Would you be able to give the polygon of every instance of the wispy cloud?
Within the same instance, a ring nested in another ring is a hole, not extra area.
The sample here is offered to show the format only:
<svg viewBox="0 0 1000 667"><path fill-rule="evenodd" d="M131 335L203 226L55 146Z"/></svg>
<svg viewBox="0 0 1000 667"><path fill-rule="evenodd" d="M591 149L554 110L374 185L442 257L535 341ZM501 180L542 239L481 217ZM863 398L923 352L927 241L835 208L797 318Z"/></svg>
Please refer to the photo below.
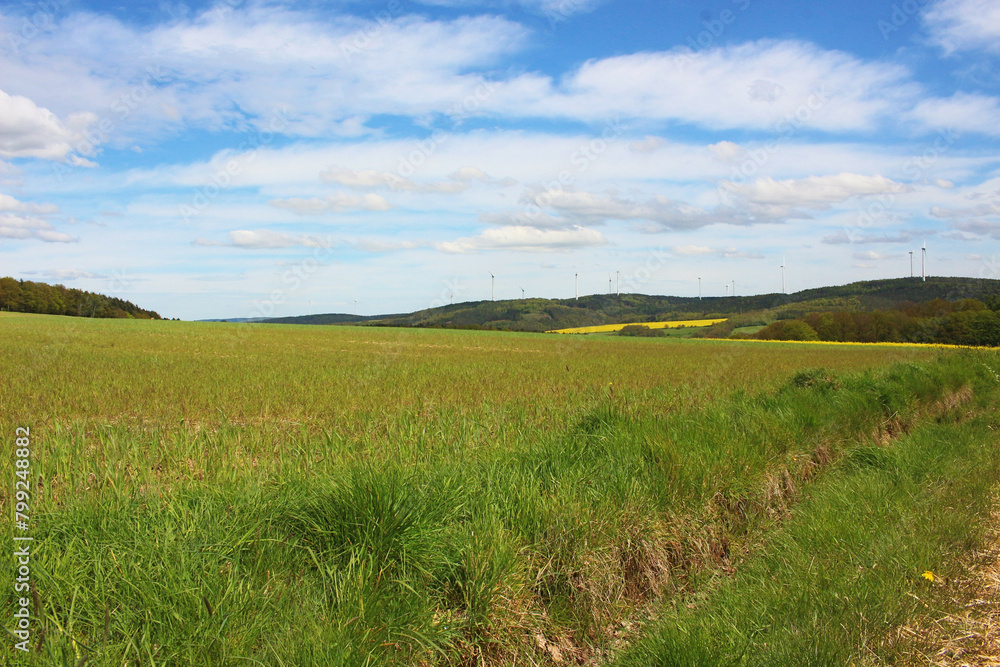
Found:
<svg viewBox="0 0 1000 667"><path fill-rule="evenodd" d="M912 235L906 232L889 234L869 234L859 233L856 235L849 235L845 230L841 230L832 234L822 237L822 243L833 245L856 244L879 244L908 243L913 239Z"/></svg>
<svg viewBox="0 0 1000 667"><path fill-rule="evenodd" d="M754 252L742 251L734 247L718 248L713 248L705 246L689 245L684 246L676 246L671 249L676 255L686 257L706 257L710 256L726 258L763 259L764 255L758 252Z"/></svg>
<svg viewBox="0 0 1000 667"><path fill-rule="evenodd" d="M332 239L309 235L283 233L266 230L235 230L228 233L229 240L225 242L199 238L194 240L193 245L204 246L227 246L245 249L276 249L296 247L328 248L336 244Z"/></svg>
<svg viewBox="0 0 1000 667"><path fill-rule="evenodd" d="M963 50L983 50L993 52L1000 52L1000 5L990 0L941 0L929 6L923 15L923 19L930 33L932 40L948 53Z"/></svg>
<svg viewBox="0 0 1000 667"><path fill-rule="evenodd" d="M455 241L438 243L436 247L440 250L449 253L466 253L484 250L503 250L546 251L563 250L604 245L608 243L601 233L595 230L576 227L569 229L540 229L524 226L507 226L487 229L478 236L461 238Z"/></svg>
<svg viewBox="0 0 1000 667"><path fill-rule="evenodd" d="M392 206L382 195L367 193L363 195L352 195L344 193L338 193L324 197L273 199L268 202L270 206L290 211L298 215L312 215L329 212L342 212L352 210L381 211L389 210Z"/></svg>

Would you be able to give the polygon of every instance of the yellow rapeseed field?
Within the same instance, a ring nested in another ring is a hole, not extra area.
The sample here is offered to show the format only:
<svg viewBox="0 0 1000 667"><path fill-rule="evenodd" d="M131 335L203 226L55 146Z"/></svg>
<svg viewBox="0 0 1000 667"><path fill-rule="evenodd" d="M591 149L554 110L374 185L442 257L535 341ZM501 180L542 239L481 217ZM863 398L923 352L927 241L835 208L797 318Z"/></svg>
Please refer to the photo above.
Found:
<svg viewBox="0 0 1000 667"><path fill-rule="evenodd" d="M572 334L605 333L618 331L627 326L637 324L645 326L651 329L688 327L704 327L721 322L725 321L726 317L721 319L711 319L678 321L656 322L642 322L624 323L562 329L549 331L548 333L565 333Z"/></svg>

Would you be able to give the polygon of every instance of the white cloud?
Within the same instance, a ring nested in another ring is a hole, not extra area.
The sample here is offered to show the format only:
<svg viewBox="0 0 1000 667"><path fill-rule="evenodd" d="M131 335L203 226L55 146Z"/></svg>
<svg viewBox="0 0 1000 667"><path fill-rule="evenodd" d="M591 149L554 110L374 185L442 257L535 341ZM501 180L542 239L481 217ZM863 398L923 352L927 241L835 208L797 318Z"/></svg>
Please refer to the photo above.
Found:
<svg viewBox="0 0 1000 667"><path fill-rule="evenodd" d="M355 248L366 252L377 253L382 253L403 250L415 249L423 244L412 241L386 241L374 239L363 239L349 244Z"/></svg>
<svg viewBox="0 0 1000 667"><path fill-rule="evenodd" d="M961 50L982 50L1000 53L1000 6L993 0L941 0L928 8L924 13L923 18L933 41L942 47L947 54Z"/></svg>
<svg viewBox="0 0 1000 667"><path fill-rule="evenodd" d="M38 240L46 242L65 243L70 243L78 241L66 234L56 231L50 223L43 219L32 216L25 216L9 213L0 213L0 238L24 240Z"/></svg>
<svg viewBox="0 0 1000 667"><path fill-rule="evenodd" d="M527 10L545 15L550 21L553 26L579 13L589 12L608 0L519 0L515 3ZM432 6L440 6L460 8L483 7L505 8L512 4L506 0L417 0L422 4Z"/></svg>
<svg viewBox="0 0 1000 667"><path fill-rule="evenodd" d="M31 99L18 95L10 95L0 89L0 156L7 158L19 158L30 157L54 160L70 159L79 166L94 166L91 162L70 153L88 144L83 136L87 128L98 119L94 113L74 113L63 122L47 109L36 105Z"/></svg>
<svg viewBox="0 0 1000 667"><path fill-rule="evenodd" d="M889 259L892 257L873 251L863 251L861 252L857 252L853 254L853 259L864 260L880 260Z"/></svg>
<svg viewBox="0 0 1000 667"><path fill-rule="evenodd" d="M1000 102L999 98L977 94L957 93L949 98L927 98L919 101L908 116L925 127L933 129L958 129L963 131L980 133L1000 137Z"/></svg>
<svg viewBox="0 0 1000 667"><path fill-rule="evenodd" d="M465 165L451 173L448 177L453 180L468 183L474 181L492 185L507 186L515 185L517 181L509 177L501 179L493 177L477 167Z"/></svg>
<svg viewBox="0 0 1000 667"><path fill-rule="evenodd" d="M769 177L758 178L754 182L745 184L728 181L722 183L723 190L741 199L754 204L782 207L793 206L802 206L810 208L825 209L831 204L842 202L857 196L887 193L896 193L908 191L910 187L879 175L871 176L849 173L839 174L778 181Z"/></svg>
<svg viewBox="0 0 1000 667"><path fill-rule="evenodd" d="M780 131L790 118L795 126L831 132L869 130L912 107L920 91L906 67L884 62L872 62L796 40L765 40L692 52L685 48L591 60L557 80L537 72L503 74L501 58L520 52L528 43L530 31L519 23L497 16L477 16L435 21L400 13L383 22L341 14L333 17L266 4L255 4L234 10L222 6L169 24L143 28L92 14L74 13L31 41L16 54L0 55L0 67L13 90L51 108L67 103L62 91L73 87L75 109L112 110L99 120L109 126L102 142L126 143L131 137L175 132L184 127L254 131L272 122L277 108L285 108L279 132L294 136L357 136L366 132L365 119L380 113L429 119L445 114L456 125L473 115L559 118L603 122L617 117L646 119L659 123L674 121L717 129L744 128ZM577 11L592 4L583 0L539 0L542 11ZM633 151L656 150L656 137L634 142Z"/></svg>
<svg viewBox="0 0 1000 667"><path fill-rule="evenodd" d="M709 247L705 246L688 245L686 246L676 246L671 249L675 254L683 256L701 256L713 254L713 250Z"/></svg>
<svg viewBox="0 0 1000 667"><path fill-rule="evenodd" d="M647 135L642 141L634 141L629 143L629 150L636 153L650 153L658 149L666 144L666 142L663 138L651 135Z"/></svg>
<svg viewBox="0 0 1000 667"><path fill-rule="evenodd" d="M847 230L841 230L833 234L825 236L821 239L822 243L834 245L853 244L886 243L907 243L913 239L912 235L906 232L881 234L865 234L862 232L851 229L849 234Z"/></svg>
<svg viewBox="0 0 1000 667"><path fill-rule="evenodd" d="M526 226L507 226L487 229L477 236L461 238L452 242L443 242L435 245L439 250L449 253L467 253L482 250L494 250L505 249L510 250L543 251L566 250L591 246L605 245L606 241L600 232L590 229L580 228L544 230Z"/></svg>
<svg viewBox="0 0 1000 667"><path fill-rule="evenodd" d="M393 207L385 198L378 194L368 193L361 195L352 195L345 193L338 193L326 197L274 199L268 202L272 206L290 211L298 215L308 215L329 212L341 212L351 210L384 211Z"/></svg>
<svg viewBox="0 0 1000 667"><path fill-rule="evenodd" d="M391 172L382 172L375 170L353 170L345 167L333 166L320 173L320 177L323 182L329 184L336 184L357 189L382 188L388 188L395 191L403 191L423 193L437 193L456 194L465 191L468 187L467 183L456 180L438 181L421 184L417 183L411 179Z"/></svg>
<svg viewBox="0 0 1000 667"><path fill-rule="evenodd" d="M20 201L9 195L0 193L0 212L13 212L33 214L49 214L58 212L58 207L52 204L37 204L24 202Z"/></svg>
<svg viewBox="0 0 1000 667"><path fill-rule="evenodd" d="M947 208L935 206L931 208L930 213L935 217L945 219L968 218L974 218L1000 216L1000 201L986 202L972 206L963 208Z"/></svg>
<svg viewBox="0 0 1000 667"><path fill-rule="evenodd" d="M721 210L709 211L683 202L675 201L659 194L644 201L635 201L612 194L601 194L583 191L547 190L528 194L521 201L526 204L522 219L530 220L536 216L531 213L546 208L553 211L564 220L564 225L570 222L593 225L610 220L627 221L643 221L655 223L656 228L647 231L694 229L716 223L740 224L746 221ZM552 219L541 216L544 226L548 226Z"/></svg>
<svg viewBox="0 0 1000 667"><path fill-rule="evenodd" d="M724 140L708 146L709 150L720 160L727 163L730 163L742 158L746 152L741 146L733 142Z"/></svg>
<svg viewBox="0 0 1000 667"><path fill-rule="evenodd" d="M53 225L43 217L58 212L58 207L52 204L24 202L6 194L0 193L0 238L27 240L36 240L59 243L70 243L78 240L69 235L56 231Z"/></svg>
<svg viewBox="0 0 1000 667"><path fill-rule="evenodd" d="M741 251L734 247L718 248L713 248L705 246L688 245L686 246L676 246L672 248L674 254L687 257L692 256L713 256L727 258L762 259L764 255L754 252Z"/></svg>
<svg viewBox="0 0 1000 667"><path fill-rule="evenodd" d="M600 121L620 116L680 121L716 129L731 128L751 128L781 131L785 124L832 132L870 129L907 104L919 91L906 68L894 64L866 62L846 53L826 50L805 42L766 40L693 52L686 49L626 55L590 61L557 83L536 74L526 74L498 88L494 109L502 109L509 115L558 116ZM781 90L781 95L761 97L758 81L774 82Z"/></svg>
<svg viewBox="0 0 1000 667"><path fill-rule="evenodd" d="M370 114L415 115L468 112L456 107L471 95L477 108L486 100L485 76L471 72L492 66L500 56L521 50L529 33L521 24L496 16L477 16L435 21L415 15L398 14L381 23L366 17L295 10L273 4L252 3L233 9L222 5L180 20L144 27L120 22L111 17L79 12L53 22L52 26L15 50L0 54L0 66L8 89L57 111L72 98L75 108L102 113L102 140L128 145L131 138L170 134L185 127L215 130L260 131L273 121L277 109L285 108L279 131L291 136L355 136L369 131L362 126Z"/></svg>
<svg viewBox="0 0 1000 667"><path fill-rule="evenodd" d="M297 247L328 248L336 244L331 239L307 235L289 234L267 230L236 230L228 232L229 242L223 242L213 241L201 238L195 239L193 245L206 246L230 246L245 249L275 249Z"/></svg>
<svg viewBox="0 0 1000 667"><path fill-rule="evenodd" d="M108 275L77 269L49 269L39 272L43 275L54 280L62 280L66 281L82 279L106 279ZM27 274L32 272L23 272Z"/></svg>

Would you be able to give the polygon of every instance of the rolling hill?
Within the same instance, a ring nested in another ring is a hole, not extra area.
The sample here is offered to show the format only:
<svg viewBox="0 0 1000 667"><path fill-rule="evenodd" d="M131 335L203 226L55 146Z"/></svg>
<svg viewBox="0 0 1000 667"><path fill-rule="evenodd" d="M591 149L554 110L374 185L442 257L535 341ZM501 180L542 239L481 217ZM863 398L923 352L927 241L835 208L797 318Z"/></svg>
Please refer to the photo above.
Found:
<svg viewBox="0 0 1000 667"><path fill-rule="evenodd" d="M857 282L845 285L810 289L790 294L777 293L751 296L706 298L631 294L596 294L573 299L527 299L468 302L417 311L400 315L357 316L342 314L314 315L265 320L270 323L316 324L364 324L372 326L475 328L539 332L557 329L627 322L641 322L728 317L758 313L764 319L781 319L799 317L811 312L846 310L882 310L907 302L923 302L939 299L951 301L969 298L985 299L1000 298L1000 280L988 279L933 277L922 282L918 277Z"/></svg>

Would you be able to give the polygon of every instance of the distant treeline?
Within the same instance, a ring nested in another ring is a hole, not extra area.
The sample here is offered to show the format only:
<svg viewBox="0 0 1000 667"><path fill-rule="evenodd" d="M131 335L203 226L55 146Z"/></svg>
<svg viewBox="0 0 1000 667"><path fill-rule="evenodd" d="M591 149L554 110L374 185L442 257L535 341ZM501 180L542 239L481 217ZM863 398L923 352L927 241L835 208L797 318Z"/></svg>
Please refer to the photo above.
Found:
<svg viewBox="0 0 1000 667"><path fill-rule="evenodd" d="M57 285L15 279L10 277L2 277L0 281L0 309L8 311L85 317L112 318L163 319L156 312L145 310L128 301L103 295Z"/></svg>
<svg viewBox="0 0 1000 667"><path fill-rule="evenodd" d="M866 312L848 311L811 313L800 318L774 321L751 336L742 336L770 340L814 340L844 342L898 342L931 343L979 346L1000 346L1000 297L990 295L983 300L967 299L952 301L937 299L922 303L906 303L892 309Z"/></svg>

